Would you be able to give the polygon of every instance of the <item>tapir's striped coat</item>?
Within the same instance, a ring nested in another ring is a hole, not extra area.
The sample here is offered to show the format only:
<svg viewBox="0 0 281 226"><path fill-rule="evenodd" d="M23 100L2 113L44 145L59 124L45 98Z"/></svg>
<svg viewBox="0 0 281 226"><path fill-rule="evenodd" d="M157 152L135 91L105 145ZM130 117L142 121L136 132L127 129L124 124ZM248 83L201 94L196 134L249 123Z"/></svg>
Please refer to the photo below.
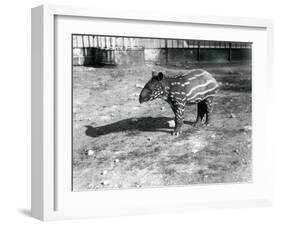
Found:
<svg viewBox="0 0 281 226"><path fill-rule="evenodd" d="M206 115L205 125L209 124L210 118L210 114L212 110L212 101L217 91L219 86L217 82L210 73L204 70L200 69L195 69L186 72L173 78L168 78L164 76L162 72L157 73L153 72L152 75L152 79L146 84L141 93L139 99L140 103L152 100L156 98L162 98L167 101L170 105L175 115L175 124L176 124L174 133L178 134L183 123L183 118L184 114L185 106L189 104L198 104L198 111L196 120L195 125L201 124L202 118Z"/></svg>

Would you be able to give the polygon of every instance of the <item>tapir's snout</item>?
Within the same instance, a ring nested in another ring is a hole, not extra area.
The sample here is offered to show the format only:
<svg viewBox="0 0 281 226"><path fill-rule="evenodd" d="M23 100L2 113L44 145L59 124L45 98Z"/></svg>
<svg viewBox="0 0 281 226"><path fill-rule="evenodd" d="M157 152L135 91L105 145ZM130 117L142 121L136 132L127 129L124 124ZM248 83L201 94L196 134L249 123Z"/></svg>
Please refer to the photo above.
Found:
<svg viewBox="0 0 281 226"><path fill-rule="evenodd" d="M147 102L149 99L150 94L150 90L146 88L144 88L141 92L139 96L139 103L142 104L143 102Z"/></svg>

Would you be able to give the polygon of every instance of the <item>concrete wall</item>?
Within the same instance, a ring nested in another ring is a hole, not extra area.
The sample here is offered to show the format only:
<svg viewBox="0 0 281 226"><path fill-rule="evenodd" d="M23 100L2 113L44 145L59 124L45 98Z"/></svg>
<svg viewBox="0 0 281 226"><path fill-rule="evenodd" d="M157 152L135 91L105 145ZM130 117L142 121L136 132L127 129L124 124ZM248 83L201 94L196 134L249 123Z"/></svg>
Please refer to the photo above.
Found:
<svg viewBox="0 0 281 226"><path fill-rule="evenodd" d="M233 61L246 60L251 60L252 58L252 49L233 49L231 50L232 54L231 52L232 59Z"/></svg>
<svg viewBox="0 0 281 226"><path fill-rule="evenodd" d="M200 61L205 61L220 62L224 62L228 61L229 55L229 49L215 49L204 48L200 49Z"/></svg>
<svg viewBox="0 0 281 226"><path fill-rule="evenodd" d="M185 49L179 48L175 48L171 49L171 48L166 51L168 53L168 57L164 56L162 56L162 62L166 62L166 58L167 58L168 64L175 65L183 65L188 64L188 63L197 61L197 56L198 52L196 48L191 48ZM165 54L164 50L163 53Z"/></svg>
<svg viewBox="0 0 281 226"><path fill-rule="evenodd" d="M144 49L134 50L108 50L93 48L75 48L73 51L73 65L82 65L87 66L101 64L110 64L114 65L131 64L136 64L145 63Z"/></svg>
<svg viewBox="0 0 281 226"><path fill-rule="evenodd" d="M145 63L145 56L143 48L138 50L114 50L115 58L114 57L115 64L141 64Z"/></svg>
<svg viewBox="0 0 281 226"><path fill-rule="evenodd" d="M229 56L230 52L228 48L200 48L200 50L197 48L177 48L141 49L128 49L124 50L120 49L112 50L108 49L86 48L75 48L73 51L73 65L86 65L107 64L111 64L118 65L141 64L146 62L150 62L158 64L180 65L179 66L194 62L198 62L198 58L200 62L225 62L229 61ZM231 61L251 60L251 48L232 48L231 51Z"/></svg>
<svg viewBox="0 0 281 226"><path fill-rule="evenodd" d="M229 49L225 48L220 48L216 49L212 48L200 48L200 51L198 48L180 49L174 48L172 49L168 49L168 51L163 51L165 50L160 51L160 63L165 64L168 60L168 64L175 65L179 64L180 65L184 65L189 63L196 62L199 60L201 62L225 62L229 61ZM231 49L231 61L247 60L251 60L251 49ZM166 56L166 52L167 52L168 57Z"/></svg>
<svg viewBox="0 0 281 226"><path fill-rule="evenodd" d="M144 53L145 61L148 62L155 62L159 63L160 62L161 52L162 49L144 49Z"/></svg>

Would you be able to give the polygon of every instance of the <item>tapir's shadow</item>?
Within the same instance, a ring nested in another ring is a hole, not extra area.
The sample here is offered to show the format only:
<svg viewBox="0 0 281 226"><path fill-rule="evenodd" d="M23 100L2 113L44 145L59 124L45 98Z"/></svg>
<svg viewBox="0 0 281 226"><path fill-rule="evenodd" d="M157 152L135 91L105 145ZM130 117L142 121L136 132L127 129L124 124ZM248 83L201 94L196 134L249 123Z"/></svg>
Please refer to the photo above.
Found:
<svg viewBox="0 0 281 226"><path fill-rule="evenodd" d="M84 126L87 128L85 132L87 136L93 137L97 137L108 134L121 132L128 131L134 132L135 131L143 131L145 132L154 131L170 133L173 129L169 125L168 121L170 121L174 119L175 118L163 117L159 117L155 118L151 117L144 117L140 118L131 118L122 120L109 124L101 126L95 127L88 125ZM190 124L192 123L188 121L187 121L183 123Z"/></svg>

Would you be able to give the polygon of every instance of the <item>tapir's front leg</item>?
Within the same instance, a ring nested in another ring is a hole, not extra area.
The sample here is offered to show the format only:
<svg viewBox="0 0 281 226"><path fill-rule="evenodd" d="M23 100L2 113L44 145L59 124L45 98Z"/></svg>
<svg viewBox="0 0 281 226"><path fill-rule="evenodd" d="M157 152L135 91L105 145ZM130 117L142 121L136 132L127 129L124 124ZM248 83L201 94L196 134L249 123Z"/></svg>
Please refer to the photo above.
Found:
<svg viewBox="0 0 281 226"><path fill-rule="evenodd" d="M172 135L176 135L176 136L180 134L181 132L181 128L183 124L184 116L185 104L178 103L174 103L172 107L173 110L175 115L175 128L172 134Z"/></svg>

